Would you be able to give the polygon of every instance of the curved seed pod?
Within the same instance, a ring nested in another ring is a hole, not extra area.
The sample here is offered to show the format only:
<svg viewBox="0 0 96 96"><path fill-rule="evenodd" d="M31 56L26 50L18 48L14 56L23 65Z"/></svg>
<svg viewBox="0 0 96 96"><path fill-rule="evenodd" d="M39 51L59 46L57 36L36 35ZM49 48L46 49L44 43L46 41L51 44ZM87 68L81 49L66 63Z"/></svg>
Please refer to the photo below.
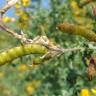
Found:
<svg viewBox="0 0 96 96"><path fill-rule="evenodd" d="M83 1L83 2L79 4L80 9L81 8L92 2L96 1L96 0L85 0L87 1Z"/></svg>
<svg viewBox="0 0 96 96"><path fill-rule="evenodd" d="M92 8L94 9L91 11L93 11L93 15L96 16L96 6Z"/></svg>
<svg viewBox="0 0 96 96"><path fill-rule="evenodd" d="M51 59L52 57L51 56L47 56L43 58L39 57L33 58L33 63L34 65L38 65L42 63L44 63Z"/></svg>
<svg viewBox="0 0 96 96"><path fill-rule="evenodd" d="M1 53L0 54L0 66L5 64L6 63L7 63L19 57L20 57L31 54L46 54L47 52L47 50L44 46L33 44L34 45L30 44L26 44L28 45L20 46L16 47L8 50Z"/></svg>
<svg viewBox="0 0 96 96"><path fill-rule="evenodd" d="M89 64L88 69L88 78L90 82L93 78L95 74L95 66L93 64Z"/></svg>
<svg viewBox="0 0 96 96"><path fill-rule="evenodd" d="M33 63L34 65L38 65L42 63L43 63L43 59L39 57L35 58L33 58Z"/></svg>
<svg viewBox="0 0 96 96"><path fill-rule="evenodd" d="M91 41L92 41L96 42L96 34L91 30L86 29L85 27L81 27L81 26L67 23L62 23L64 24L60 24L56 27L59 27L57 28L64 32L68 33L69 34L78 35L82 36Z"/></svg>
<svg viewBox="0 0 96 96"><path fill-rule="evenodd" d="M88 67L87 71L88 75L88 80L91 81L95 75L95 62L93 57L90 57L89 60L90 61Z"/></svg>

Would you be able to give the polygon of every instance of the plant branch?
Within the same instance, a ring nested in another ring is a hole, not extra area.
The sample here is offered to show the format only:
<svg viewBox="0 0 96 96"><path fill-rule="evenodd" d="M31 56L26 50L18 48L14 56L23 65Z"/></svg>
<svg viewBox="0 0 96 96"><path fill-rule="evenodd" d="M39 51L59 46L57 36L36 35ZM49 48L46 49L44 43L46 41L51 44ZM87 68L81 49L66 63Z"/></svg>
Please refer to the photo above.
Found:
<svg viewBox="0 0 96 96"><path fill-rule="evenodd" d="M1 15L3 15L12 7L18 2L20 1L18 0L12 0L8 1L6 5L0 10Z"/></svg>

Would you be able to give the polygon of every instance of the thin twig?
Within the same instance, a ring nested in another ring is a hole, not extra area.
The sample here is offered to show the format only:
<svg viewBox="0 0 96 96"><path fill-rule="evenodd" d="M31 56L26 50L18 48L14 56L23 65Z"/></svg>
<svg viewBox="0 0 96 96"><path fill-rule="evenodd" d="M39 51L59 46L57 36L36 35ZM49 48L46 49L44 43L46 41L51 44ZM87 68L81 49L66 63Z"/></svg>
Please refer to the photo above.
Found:
<svg viewBox="0 0 96 96"><path fill-rule="evenodd" d="M95 2L96 0L87 0L77 5L80 6L78 7L82 8L88 4L92 2Z"/></svg>
<svg viewBox="0 0 96 96"><path fill-rule="evenodd" d="M1 15L3 15L12 7L18 2L20 1L18 0L12 0L8 1L6 5L0 10Z"/></svg>

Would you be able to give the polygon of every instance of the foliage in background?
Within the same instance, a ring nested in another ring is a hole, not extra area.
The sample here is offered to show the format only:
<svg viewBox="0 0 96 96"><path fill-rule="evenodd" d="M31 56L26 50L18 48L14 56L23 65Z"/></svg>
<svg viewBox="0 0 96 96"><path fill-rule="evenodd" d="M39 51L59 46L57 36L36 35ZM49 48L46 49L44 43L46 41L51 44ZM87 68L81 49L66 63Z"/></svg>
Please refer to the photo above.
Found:
<svg viewBox="0 0 96 96"><path fill-rule="evenodd" d="M37 65L33 64L33 60L34 56L32 55L19 58L11 62L7 65L0 68L0 95L3 96L95 96L96 94L96 81L96 77L91 81L88 80L87 75L87 67L83 58L86 54L89 58L90 56L91 55L96 55L96 52L94 51L91 52L87 51L89 53L79 52L72 52L66 53L63 55L48 62L48 61L44 62L44 64L41 64ZM88 29L92 30L96 33L95 25L96 27L96 14L94 13L95 9L95 2L90 3L82 8L80 8L78 4L79 4L88 0L46 0L48 1L42 0L21 0L21 2L18 2L15 6L15 17L10 18L10 17L3 16L3 22L15 29L19 34L21 30L25 33L26 33L29 38L33 38L38 35L45 35L49 37L53 42L59 44L64 48L82 47L86 47L86 50L90 45L89 41L82 37L78 36L69 35L56 29L57 25L61 23L66 22L74 24L77 24L84 27L84 28L88 30ZM1 51L10 48L19 44L21 44L21 42L11 37L8 33L4 33L4 32L0 30L0 47ZM89 59L88 57L87 60L88 65ZM47 2L46 6L42 5L46 3Z"/></svg>

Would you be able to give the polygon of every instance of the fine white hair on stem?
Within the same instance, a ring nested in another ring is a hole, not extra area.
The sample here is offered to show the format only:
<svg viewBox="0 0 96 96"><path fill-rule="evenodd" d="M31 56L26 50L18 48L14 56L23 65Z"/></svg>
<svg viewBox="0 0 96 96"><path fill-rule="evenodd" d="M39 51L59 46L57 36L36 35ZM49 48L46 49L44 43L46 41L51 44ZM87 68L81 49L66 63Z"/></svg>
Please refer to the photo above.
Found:
<svg viewBox="0 0 96 96"><path fill-rule="evenodd" d="M1 17L7 12L5 11L7 11L12 7L18 2L21 0L9 0L5 6L0 10L0 12L2 16Z"/></svg>
<svg viewBox="0 0 96 96"><path fill-rule="evenodd" d="M10 6L12 6L18 2L20 0L11 0L6 3Z"/></svg>

